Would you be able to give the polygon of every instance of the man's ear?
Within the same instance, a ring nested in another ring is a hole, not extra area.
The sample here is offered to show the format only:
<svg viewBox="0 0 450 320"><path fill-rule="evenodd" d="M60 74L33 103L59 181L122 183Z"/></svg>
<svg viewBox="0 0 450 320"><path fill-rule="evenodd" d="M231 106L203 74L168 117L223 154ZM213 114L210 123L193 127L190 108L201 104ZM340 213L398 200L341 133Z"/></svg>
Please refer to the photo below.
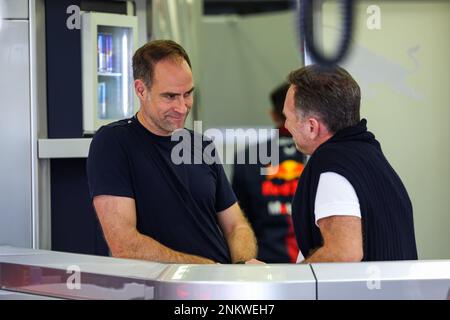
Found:
<svg viewBox="0 0 450 320"><path fill-rule="evenodd" d="M134 81L134 86L136 95L137 95L140 100L145 100L147 93L147 88L145 84L142 80L138 79Z"/></svg>
<svg viewBox="0 0 450 320"><path fill-rule="evenodd" d="M310 117L309 119L308 117L308 132L310 136L310 139L313 140L317 138L320 134L321 127L321 123L315 118L314 117Z"/></svg>

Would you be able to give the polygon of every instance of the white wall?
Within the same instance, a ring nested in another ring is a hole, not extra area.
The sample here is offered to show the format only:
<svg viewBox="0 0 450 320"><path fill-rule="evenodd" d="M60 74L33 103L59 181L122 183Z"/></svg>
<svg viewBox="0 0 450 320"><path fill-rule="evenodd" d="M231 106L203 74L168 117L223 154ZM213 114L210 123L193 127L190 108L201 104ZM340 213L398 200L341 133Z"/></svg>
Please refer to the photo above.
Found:
<svg viewBox="0 0 450 320"><path fill-rule="evenodd" d="M199 106L198 119L203 121L204 128L238 126L248 127L271 126L272 122L269 114L270 106L269 93L286 79L288 72L300 66L302 62L296 43L294 16L291 12L276 13L245 16L210 16L204 17L201 29L202 34L200 55L201 59L200 70L201 80L200 97L201 101Z"/></svg>

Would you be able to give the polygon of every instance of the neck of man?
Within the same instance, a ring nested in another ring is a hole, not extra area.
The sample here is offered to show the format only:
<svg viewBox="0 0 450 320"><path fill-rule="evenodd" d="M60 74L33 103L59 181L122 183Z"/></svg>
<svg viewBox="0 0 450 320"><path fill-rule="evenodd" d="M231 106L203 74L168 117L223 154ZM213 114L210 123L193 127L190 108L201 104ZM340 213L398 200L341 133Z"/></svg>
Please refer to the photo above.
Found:
<svg viewBox="0 0 450 320"><path fill-rule="evenodd" d="M334 134L327 131L327 132L317 138L317 141L313 147L311 152L308 154L311 155L323 144L331 138Z"/></svg>
<svg viewBox="0 0 450 320"><path fill-rule="evenodd" d="M172 133L161 128L154 123L151 118L146 116L144 112L143 112L141 108L137 113L137 118L141 125L143 125L147 130L156 135L161 136L170 136Z"/></svg>

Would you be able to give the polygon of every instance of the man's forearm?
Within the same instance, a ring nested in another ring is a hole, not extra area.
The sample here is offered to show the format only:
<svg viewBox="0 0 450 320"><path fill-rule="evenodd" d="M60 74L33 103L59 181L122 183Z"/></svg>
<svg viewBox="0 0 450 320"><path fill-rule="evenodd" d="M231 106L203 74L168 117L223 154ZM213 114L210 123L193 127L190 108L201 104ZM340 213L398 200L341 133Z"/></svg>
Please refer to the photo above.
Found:
<svg viewBox="0 0 450 320"><path fill-rule="evenodd" d="M228 235L227 240L230 251L232 262L247 261L256 257L257 249L257 245L255 236L252 229L249 225L239 225Z"/></svg>
<svg viewBox="0 0 450 320"><path fill-rule="evenodd" d="M128 237L126 244L116 250L112 250L113 256L121 258L138 259L158 262L171 263L209 264L212 264L216 262L206 258L194 255L188 254L173 250L163 245L150 237L141 234L136 231Z"/></svg>
<svg viewBox="0 0 450 320"><path fill-rule="evenodd" d="M326 247L325 246L319 248L312 253L309 257L302 261L302 263L310 263L331 262L357 262L362 261L360 257L348 252L344 252L338 248Z"/></svg>
<svg viewBox="0 0 450 320"><path fill-rule="evenodd" d="M323 247L320 247L312 253L312 254L302 261L303 264L318 262L332 262L332 258L331 255L332 255L329 250Z"/></svg>

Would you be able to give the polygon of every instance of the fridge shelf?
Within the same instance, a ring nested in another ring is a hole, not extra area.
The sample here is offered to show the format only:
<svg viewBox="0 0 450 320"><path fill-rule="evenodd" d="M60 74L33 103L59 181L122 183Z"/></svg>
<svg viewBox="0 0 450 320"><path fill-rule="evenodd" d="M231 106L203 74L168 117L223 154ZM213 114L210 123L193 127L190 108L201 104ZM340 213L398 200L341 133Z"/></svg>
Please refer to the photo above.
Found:
<svg viewBox="0 0 450 320"><path fill-rule="evenodd" d="M113 77L121 77L122 75L122 73L118 73L106 72L98 72L98 76Z"/></svg>

